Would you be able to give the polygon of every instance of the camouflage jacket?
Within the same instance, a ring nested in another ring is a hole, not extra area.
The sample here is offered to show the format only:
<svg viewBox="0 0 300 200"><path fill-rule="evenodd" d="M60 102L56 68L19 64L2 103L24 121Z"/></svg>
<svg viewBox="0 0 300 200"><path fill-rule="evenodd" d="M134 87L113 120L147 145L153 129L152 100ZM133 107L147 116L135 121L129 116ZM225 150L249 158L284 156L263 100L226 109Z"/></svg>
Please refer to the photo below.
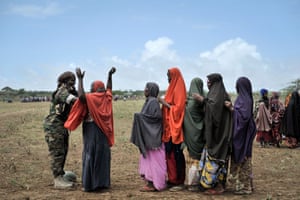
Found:
<svg viewBox="0 0 300 200"><path fill-rule="evenodd" d="M67 119L70 111L73 104L77 98L76 96L70 93L64 84L56 91L56 92L53 96L51 102L49 115L46 116L44 120L44 130L46 131L50 131L57 128L61 127L63 128L64 123Z"/></svg>

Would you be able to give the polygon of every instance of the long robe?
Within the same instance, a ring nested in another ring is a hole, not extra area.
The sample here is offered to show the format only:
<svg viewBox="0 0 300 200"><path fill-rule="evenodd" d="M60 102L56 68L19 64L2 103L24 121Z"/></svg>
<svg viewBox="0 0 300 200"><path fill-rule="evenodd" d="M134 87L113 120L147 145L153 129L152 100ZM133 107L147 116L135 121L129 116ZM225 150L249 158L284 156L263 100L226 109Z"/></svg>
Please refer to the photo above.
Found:
<svg viewBox="0 0 300 200"><path fill-rule="evenodd" d="M139 174L143 177L148 181L152 182L156 190L163 190L166 186L166 177L167 173L165 149L161 139L163 127L162 126L162 114L159 103L157 97L159 92L159 88L157 84L150 82L146 83L146 88L149 94L146 100L140 113L135 113L134 116L132 131L130 141L134 144L139 148L141 154L139 162Z"/></svg>
<svg viewBox="0 0 300 200"><path fill-rule="evenodd" d="M211 74L212 84L207 95L205 102L206 106L205 115L205 136L208 155L216 159L225 160L229 153L232 131L232 118L231 111L227 108L226 108L224 104L225 100L230 100L230 99L225 89L222 79L218 75L215 81L215 74Z"/></svg>
<svg viewBox="0 0 300 200"><path fill-rule="evenodd" d="M162 106L163 118L163 132L162 141L165 142L167 155L167 161L168 183L176 185L183 184L185 179L185 162L183 152L181 148L181 145L184 140L183 130L182 127L184 116L186 96L186 92L185 83L181 73L178 68L175 67L168 70L170 78L170 82L165 97L165 101L170 105L170 109L166 106Z"/></svg>
<svg viewBox="0 0 300 200"><path fill-rule="evenodd" d="M184 139L184 143L187 147L190 156L194 159L200 160L201 154L205 143L204 132L204 107L203 103L201 103L195 100L192 95L195 93L199 94L203 96L203 81L199 78L194 78L191 82L186 105L183 125Z"/></svg>
<svg viewBox="0 0 300 200"><path fill-rule="evenodd" d="M114 143L113 113L112 106L112 93L111 89L108 89L104 92L94 92L85 94L87 104L83 103L78 99L73 106L67 121L65 122L64 126L70 130L76 129L83 120L83 141L84 145L82 155L82 184L85 191L94 191L103 188L108 188L110 185L110 174L111 152L110 148Z"/></svg>
<svg viewBox="0 0 300 200"><path fill-rule="evenodd" d="M300 99L299 95L297 91L294 91L292 94L288 104L285 111L283 120L282 125L282 133L287 137L295 138L299 143L300 141Z"/></svg>
<svg viewBox="0 0 300 200"><path fill-rule="evenodd" d="M255 123L253 117L253 104L252 89L251 84L249 80L245 78L240 78L237 82L238 97L237 98L234 105L233 130L233 156L235 163L240 163L244 161L248 157L252 157L252 147L256 132L256 128Z"/></svg>

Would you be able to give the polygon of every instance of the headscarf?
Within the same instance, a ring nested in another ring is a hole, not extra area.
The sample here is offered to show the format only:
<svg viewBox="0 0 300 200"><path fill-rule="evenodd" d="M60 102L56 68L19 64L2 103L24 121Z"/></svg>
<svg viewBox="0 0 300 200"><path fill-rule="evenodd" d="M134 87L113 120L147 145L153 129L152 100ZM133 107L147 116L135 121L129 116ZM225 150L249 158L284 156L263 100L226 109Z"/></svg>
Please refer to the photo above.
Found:
<svg viewBox="0 0 300 200"><path fill-rule="evenodd" d="M207 76L207 77L211 84L205 103L205 135L207 150L208 154L212 157L216 159L225 160L229 152L230 143L232 131L232 118L230 110L226 108L224 104L225 100L230 101L230 99L227 93L222 80L223 80L221 75L217 73L214 73Z"/></svg>
<svg viewBox="0 0 300 200"><path fill-rule="evenodd" d="M145 159L147 154L147 150L158 148L161 146L162 124L162 115L159 103L157 98L159 91L159 86L155 83L149 81L146 85L147 90L148 88L149 95L146 100L140 113L135 113L134 116L133 124L130 141L138 147L139 147L140 152Z"/></svg>
<svg viewBox="0 0 300 200"><path fill-rule="evenodd" d="M200 160L201 155L204 145L205 141L204 134L204 104L197 101L193 98L193 93L196 93L202 96L204 95L203 88L203 82L199 77L192 79L187 99L183 126L184 138L184 142L187 147L189 154L192 158Z"/></svg>
<svg viewBox="0 0 300 200"><path fill-rule="evenodd" d="M293 91L295 92L292 92L290 99L285 111L282 126L282 132L285 136L290 137L296 138L299 142L300 140L300 97L298 93L298 91Z"/></svg>
<svg viewBox="0 0 300 200"><path fill-rule="evenodd" d="M91 88L91 92L103 92L105 90L105 86L103 82L98 80L96 82L95 80L92 84Z"/></svg>
<svg viewBox="0 0 300 200"><path fill-rule="evenodd" d="M252 146L256 131L255 123L253 117L253 101L252 88L250 80L246 77L240 77L236 83L236 88L238 95L234 105L233 128L233 158L236 163L240 163L244 161L246 157L252 157Z"/></svg>
<svg viewBox="0 0 300 200"><path fill-rule="evenodd" d="M260 90L261 97L260 102L264 102L265 105L268 110L269 108L269 99L267 95L268 94L268 90L263 88L263 89Z"/></svg>
<svg viewBox="0 0 300 200"><path fill-rule="evenodd" d="M109 145L112 146L114 143L114 133L113 118L112 97L112 93L111 89L108 89L104 92L94 92L85 94L87 105L83 104L78 98L72 108L68 118L64 125L67 129L71 130L75 130L79 125L88 113L89 112L94 121L107 137Z"/></svg>
<svg viewBox="0 0 300 200"><path fill-rule="evenodd" d="M168 70L171 79L165 95L165 101L172 107L168 108L165 106L162 107L164 129L162 138L163 142L169 142L171 138L172 144L178 144L182 143L184 138L183 133L182 126L184 115L186 96L186 92L185 83L181 73L178 68L175 67Z"/></svg>
<svg viewBox="0 0 300 200"><path fill-rule="evenodd" d="M263 96L267 94L268 92L268 90L264 88L263 87L260 91L261 96Z"/></svg>

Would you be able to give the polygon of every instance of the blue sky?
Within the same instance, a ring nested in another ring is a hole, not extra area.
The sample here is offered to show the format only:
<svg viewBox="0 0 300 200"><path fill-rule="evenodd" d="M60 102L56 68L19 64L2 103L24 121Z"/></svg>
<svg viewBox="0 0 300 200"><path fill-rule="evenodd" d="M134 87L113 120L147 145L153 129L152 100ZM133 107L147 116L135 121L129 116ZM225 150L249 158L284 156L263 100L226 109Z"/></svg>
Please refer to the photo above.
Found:
<svg viewBox="0 0 300 200"><path fill-rule="evenodd" d="M6 86L16 89L53 91L56 87L56 81L59 74L65 71L75 71L76 66L86 71L84 83L87 91L93 80L102 80L106 82L107 74L111 66L115 66L117 71L113 78L113 90L143 90L146 82L151 81L157 82L162 90L167 89L167 69L176 66L181 70L188 88L192 78L199 77L206 81L207 74L216 72L221 73L228 91L235 91L235 83L238 77L246 76L252 81L253 89L257 91L261 88L266 88L270 90L278 90L284 88L292 81L300 77L300 0L222 0L153 0L149 1L137 0L36 0L0 0L0 89Z"/></svg>

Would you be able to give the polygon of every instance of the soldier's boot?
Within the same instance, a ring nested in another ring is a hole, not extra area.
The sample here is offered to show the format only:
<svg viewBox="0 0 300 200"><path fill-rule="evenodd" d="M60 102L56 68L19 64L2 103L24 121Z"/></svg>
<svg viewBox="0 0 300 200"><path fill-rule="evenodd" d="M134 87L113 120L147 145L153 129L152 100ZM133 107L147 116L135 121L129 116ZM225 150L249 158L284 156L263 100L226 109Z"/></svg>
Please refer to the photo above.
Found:
<svg viewBox="0 0 300 200"><path fill-rule="evenodd" d="M73 183L68 181L64 180L62 176L59 176L55 178L54 181L54 188L59 189L68 189L73 187L74 185Z"/></svg>

